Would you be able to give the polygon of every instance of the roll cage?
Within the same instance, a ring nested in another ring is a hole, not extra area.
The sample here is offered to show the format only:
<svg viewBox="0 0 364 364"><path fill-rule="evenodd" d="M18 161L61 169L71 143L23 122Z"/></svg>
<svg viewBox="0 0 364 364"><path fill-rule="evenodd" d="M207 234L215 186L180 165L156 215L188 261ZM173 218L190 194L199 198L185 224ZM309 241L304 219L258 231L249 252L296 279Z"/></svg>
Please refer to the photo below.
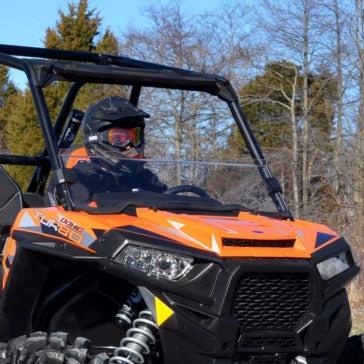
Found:
<svg viewBox="0 0 364 364"><path fill-rule="evenodd" d="M72 202L69 197L67 185L68 178L59 158L59 147L64 136L62 132L67 126L74 101L81 87L87 83L124 85L131 86L130 101L137 106L142 87L150 87L183 90L202 91L216 96L227 103L246 144L249 152L255 163L259 168L260 173L277 208L281 215L287 218L293 218L283 197L280 185L265 162L262 151L253 134L248 121L241 108L238 97L229 80L219 75L193 71L132 59L124 56L108 54L28 47L0 44L0 64L25 72L34 101L39 121L45 141L45 148L42 154L36 157L13 155L0 155L0 163L8 164L31 165L38 166L29 184L26 192L44 192L45 184L51 170L53 170L54 183L58 186L58 193L65 209L70 210L74 209ZM43 89L55 81L67 81L71 83L56 120L52 122L47 104L44 96Z"/></svg>

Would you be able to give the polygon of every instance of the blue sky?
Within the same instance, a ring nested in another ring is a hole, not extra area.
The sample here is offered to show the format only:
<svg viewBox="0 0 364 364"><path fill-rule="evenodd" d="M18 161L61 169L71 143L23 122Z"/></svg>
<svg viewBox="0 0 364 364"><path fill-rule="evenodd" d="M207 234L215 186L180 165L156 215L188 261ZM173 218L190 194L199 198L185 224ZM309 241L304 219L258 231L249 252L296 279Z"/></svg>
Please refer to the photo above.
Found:
<svg viewBox="0 0 364 364"><path fill-rule="evenodd" d="M0 0L1 11L0 14L0 43L5 44L36 46L43 46L42 41L45 37L45 32L47 27L55 27L56 22L59 18L58 9L66 13L68 12L68 3L73 3L77 4L79 0ZM149 4L168 4L168 0L89 0L90 8L96 8L102 18L102 23L103 27L110 27L116 36L126 29L129 23L137 23L140 19L140 8ZM212 8L216 8L220 1L218 0L183 0L181 2L183 11L199 14Z"/></svg>
<svg viewBox="0 0 364 364"><path fill-rule="evenodd" d="M68 3L72 3L77 4L79 0L0 0L0 44L22 45L36 47L43 47L43 41L45 37L47 27L54 28L59 18L58 9L68 14ZM112 30L116 37L120 36L127 28L131 24L138 25L142 20L140 15L142 7L151 4L169 4L170 0L89 0L89 5L91 9L96 8L102 18L102 30L108 27ZM201 14L206 11L216 9L221 2L220 0L181 0L180 4L183 12L187 14ZM11 78L16 85L22 88L25 84L25 78L21 72L17 71L11 71Z"/></svg>

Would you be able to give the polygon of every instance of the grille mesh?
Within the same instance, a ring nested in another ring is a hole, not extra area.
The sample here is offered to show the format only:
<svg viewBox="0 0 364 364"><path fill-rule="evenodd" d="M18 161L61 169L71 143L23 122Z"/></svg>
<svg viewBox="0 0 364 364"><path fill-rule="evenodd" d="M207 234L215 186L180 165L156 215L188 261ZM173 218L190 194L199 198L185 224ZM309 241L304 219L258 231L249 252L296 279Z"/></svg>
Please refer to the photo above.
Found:
<svg viewBox="0 0 364 364"><path fill-rule="evenodd" d="M283 356L272 355L266 356L267 355L261 356L254 355L254 356L245 357L243 360L234 361L234 364L283 364L290 363L293 361L289 358L286 358Z"/></svg>
<svg viewBox="0 0 364 364"><path fill-rule="evenodd" d="M293 247L295 243L295 239L275 240L258 240L250 239L228 238L222 238L222 242L223 246L242 247L261 247L282 248L286 248Z"/></svg>
<svg viewBox="0 0 364 364"><path fill-rule="evenodd" d="M243 338L242 345L245 347L254 348L259 349L263 347L278 347L282 349L286 348L287 349L295 348L296 344L293 336L266 336L268 337L262 336L248 336Z"/></svg>
<svg viewBox="0 0 364 364"><path fill-rule="evenodd" d="M269 330L273 329L282 330L292 330L302 317L309 310L310 296L310 284L308 275L304 274L265 274L249 273L242 276L236 287L232 305L232 314L238 321L242 330Z"/></svg>

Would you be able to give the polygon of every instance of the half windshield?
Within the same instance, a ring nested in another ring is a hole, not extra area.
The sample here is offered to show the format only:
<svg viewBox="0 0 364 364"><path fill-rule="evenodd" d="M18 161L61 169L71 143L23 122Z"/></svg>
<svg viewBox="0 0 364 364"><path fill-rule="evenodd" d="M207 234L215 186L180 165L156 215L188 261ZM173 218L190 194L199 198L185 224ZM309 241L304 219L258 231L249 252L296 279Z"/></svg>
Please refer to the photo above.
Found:
<svg viewBox="0 0 364 364"><path fill-rule="evenodd" d="M241 211L250 211L264 213L275 213L277 217L288 212L277 203L277 193L280 189L262 157L255 161L256 155L250 155L249 149L240 132L239 124L232 113L229 104L216 96L196 91L155 89L143 88L137 106L151 117L145 117L144 139L142 144L133 139L127 154L119 145L92 140L86 150L84 146L71 145L72 149L61 149L60 157L64 167L70 170L68 187L73 204L76 208L98 213L127 213L138 207L145 207L179 212L208 214L216 212L218 214L237 214Z"/></svg>
<svg viewBox="0 0 364 364"><path fill-rule="evenodd" d="M125 158L107 158L97 155L87 156L84 148L61 150L61 157L64 166L69 170L72 181L68 184L72 201L76 208L90 211L96 213L119 213L127 211L131 208L144 207L174 211L182 211L195 212L200 214L219 213L237 213L241 211L247 211L267 213L276 211L275 205L270 197L259 168L252 163L244 162L185 161Z"/></svg>

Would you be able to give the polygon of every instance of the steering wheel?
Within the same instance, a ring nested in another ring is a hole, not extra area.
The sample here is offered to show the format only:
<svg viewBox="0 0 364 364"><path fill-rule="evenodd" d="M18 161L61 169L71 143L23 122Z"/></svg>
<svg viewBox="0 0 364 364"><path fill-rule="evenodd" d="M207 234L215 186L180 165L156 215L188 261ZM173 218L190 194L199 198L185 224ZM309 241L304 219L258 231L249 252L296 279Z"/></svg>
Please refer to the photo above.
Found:
<svg viewBox="0 0 364 364"><path fill-rule="evenodd" d="M210 198L209 194L203 189L194 185L190 185L186 184L187 185L180 185L170 188L163 192L165 194L175 194L184 193L188 192L193 193L201 197L205 197Z"/></svg>

